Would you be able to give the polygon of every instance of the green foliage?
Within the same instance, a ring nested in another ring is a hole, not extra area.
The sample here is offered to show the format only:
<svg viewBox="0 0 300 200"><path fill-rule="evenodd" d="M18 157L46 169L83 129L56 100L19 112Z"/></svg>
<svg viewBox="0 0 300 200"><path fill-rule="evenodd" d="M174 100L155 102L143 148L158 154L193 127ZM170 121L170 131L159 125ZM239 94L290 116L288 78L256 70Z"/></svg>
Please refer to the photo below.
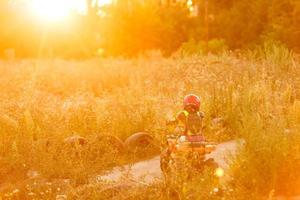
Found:
<svg viewBox="0 0 300 200"><path fill-rule="evenodd" d="M205 1L194 1L194 10L198 10L198 15L192 15L187 6L185 1L152 1L129 0L125 1L116 1L112 4L102 7L89 7L89 14L85 16L73 13L69 24L43 25L36 23L24 12L25 4L19 3L12 7L5 1L1 3L0 23L3 28L0 31L1 40L0 55L8 58L16 56L23 57L33 57L44 56L51 57L84 58L94 56L101 52L100 56L125 56L130 57L139 55L150 50L160 50L163 54L168 56L175 52L183 46L186 52L207 52L218 53L224 49L237 49L252 48L258 44L262 44L267 40L279 41L289 48L295 51L299 50L300 32L299 28L300 20L300 4L298 0L257 0L251 1L243 0L237 1L227 0L215 1L217 0L208 1L208 14L205 9ZM210 40L208 45L203 43L206 39ZM20 34L18 30L26 30Z"/></svg>
<svg viewBox="0 0 300 200"><path fill-rule="evenodd" d="M205 41L196 42L195 40L191 40L185 43L183 43L179 51L183 54L191 55L194 54L203 54L209 52L216 54L224 52L228 48L224 40L222 39L211 39L213 40L209 40L207 44L206 43Z"/></svg>
<svg viewBox="0 0 300 200"><path fill-rule="evenodd" d="M188 10L184 6L175 4L167 7L162 7L150 1L144 2L135 0L127 3L121 2L121 1L106 7L105 11L109 14L101 19L101 26L106 28L101 29L102 45L107 55L119 55L132 56L144 51L154 49L161 49L166 54L170 54L180 46L182 42L187 40L190 20Z"/></svg>

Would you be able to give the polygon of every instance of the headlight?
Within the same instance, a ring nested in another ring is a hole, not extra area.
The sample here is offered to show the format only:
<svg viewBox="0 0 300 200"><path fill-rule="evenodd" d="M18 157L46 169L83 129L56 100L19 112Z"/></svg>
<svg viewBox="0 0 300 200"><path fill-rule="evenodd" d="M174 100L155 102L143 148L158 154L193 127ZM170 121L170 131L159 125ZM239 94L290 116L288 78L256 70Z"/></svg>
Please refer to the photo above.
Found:
<svg viewBox="0 0 300 200"><path fill-rule="evenodd" d="M215 171L215 175L218 177L223 177L224 175L224 170L223 169L219 167L219 169L218 167Z"/></svg>

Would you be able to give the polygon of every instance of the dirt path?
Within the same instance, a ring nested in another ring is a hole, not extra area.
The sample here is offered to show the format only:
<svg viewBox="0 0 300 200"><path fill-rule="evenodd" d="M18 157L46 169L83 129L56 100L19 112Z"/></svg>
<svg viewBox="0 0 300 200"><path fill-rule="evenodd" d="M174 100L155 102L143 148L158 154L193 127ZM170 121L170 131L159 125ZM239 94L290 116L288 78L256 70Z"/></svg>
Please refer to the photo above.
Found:
<svg viewBox="0 0 300 200"><path fill-rule="evenodd" d="M152 159L135 163L136 164L126 165L122 167L116 167L112 170L103 175L99 175L95 178L91 179L91 182L104 182L102 181L110 182L131 181L143 184L150 184L155 181L162 180L163 176L160 167L160 159L158 155ZM240 141L236 140L233 140L228 142L222 143L218 145L216 150L207 157L214 158L217 163L225 170L228 168L228 160L227 158L236 153L237 145Z"/></svg>

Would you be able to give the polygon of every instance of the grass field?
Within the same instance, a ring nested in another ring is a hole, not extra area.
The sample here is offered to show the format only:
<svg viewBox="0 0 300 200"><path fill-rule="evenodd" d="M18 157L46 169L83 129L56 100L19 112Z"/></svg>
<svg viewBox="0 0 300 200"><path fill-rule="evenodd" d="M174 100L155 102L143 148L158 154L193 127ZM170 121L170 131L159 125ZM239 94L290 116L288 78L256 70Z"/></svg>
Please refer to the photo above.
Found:
<svg viewBox="0 0 300 200"><path fill-rule="evenodd" d="M26 179L29 170L37 171L46 179L55 179L64 178L76 181L77 186L85 182L88 176L127 161L124 157L114 156L107 145L100 142L96 148L88 149L76 155L64 148L63 139L73 135L80 135L92 141L96 136L107 134L115 136L123 140L135 132L146 131L155 137L158 145L163 138L165 131L165 121L181 109L181 100L188 92L200 95L203 101L202 110L205 114L205 133L210 140L222 141L235 138L245 138L246 145L233 160L231 168L232 181L228 184L228 199L257 199L275 194L294 194L299 192L300 176L300 66L298 57L281 46L266 46L250 52L233 53L225 52L219 55L206 55L174 56L168 59L155 54L132 59L98 59L81 61L61 60L34 60L0 61L0 68L0 186L11 185L17 187L18 182ZM159 185L136 190L138 198L162 198L164 191ZM99 197L99 190L85 189L81 193L89 192L89 198ZM200 187L195 182L192 187ZM24 199L16 194L15 198ZM218 118L221 123L214 123Z"/></svg>

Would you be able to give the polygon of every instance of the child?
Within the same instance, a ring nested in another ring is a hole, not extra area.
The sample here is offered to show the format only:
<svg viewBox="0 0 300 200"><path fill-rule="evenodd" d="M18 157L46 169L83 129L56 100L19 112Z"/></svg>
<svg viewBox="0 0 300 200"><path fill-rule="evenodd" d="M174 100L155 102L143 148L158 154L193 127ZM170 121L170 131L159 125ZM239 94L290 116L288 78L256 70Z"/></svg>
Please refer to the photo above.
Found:
<svg viewBox="0 0 300 200"><path fill-rule="evenodd" d="M193 94L188 94L190 95L185 96L183 102L183 110L179 112L173 121L169 122L169 125L172 125L176 127L176 133L188 136L198 136L202 134L202 126L204 114L202 113L204 112L200 112L200 106L201 102L199 97Z"/></svg>

